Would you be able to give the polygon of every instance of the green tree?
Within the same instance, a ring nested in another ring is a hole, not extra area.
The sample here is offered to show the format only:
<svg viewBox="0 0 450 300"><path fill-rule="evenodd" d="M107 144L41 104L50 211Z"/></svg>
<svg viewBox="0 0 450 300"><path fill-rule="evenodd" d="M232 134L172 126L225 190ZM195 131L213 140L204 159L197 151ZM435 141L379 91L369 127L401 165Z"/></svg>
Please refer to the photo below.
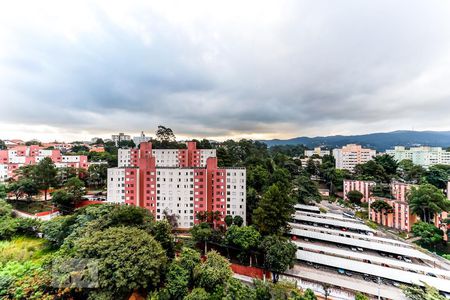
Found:
<svg viewBox="0 0 450 300"><path fill-rule="evenodd" d="M318 203L321 199L321 196L319 192L317 184L313 181L307 176L299 176L293 181L294 191L293 193L298 203L307 204L313 201Z"/></svg>
<svg viewBox="0 0 450 300"><path fill-rule="evenodd" d="M354 173L356 178L362 180L373 180L379 182L386 182L384 183L390 182L390 181L392 177L391 175L387 173L383 166L376 161L375 160L371 160L363 164L360 164L356 165L354 169Z"/></svg>
<svg viewBox="0 0 450 300"><path fill-rule="evenodd" d="M45 239L55 248L59 248L63 243L65 238L71 233L73 229L73 225L75 224L75 216L59 216L44 222L41 226L41 230L43 234L44 239Z"/></svg>
<svg viewBox="0 0 450 300"><path fill-rule="evenodd" d="M356 190L352 190L347 193L347 197L350 202L353 203L360 204L362 199L365 196L362 193Z"/></svg>
<svg viewBox="0 0 450 300"><path fill-rule="evenodd" d="M259 244L261 236L259 232L255 228L251 226L245 226L241 227L234 225L227 229L226 236L226 240L228 244L241 248L244 255L248 255L250 258L250 267L252 264L252 256L249 252L252 250L256 250Z"/></svg>
<svg viewBox="0 0 450 300"><path fill-rule="evenodd" d="M253 281L256 297L257 300L270 300L272 299L270 283L265 281L254 279L254 281Z"/></svg>
<svg viewBox="0 0 450 300"><path fill-rule="evenodd" d="M356 292L355 299L356 300L370 300L369 297L364 294L363 294L359 292L357 294Z"/></svg>
<svg viewBox="0 0 450 300"><path fill-rule="evenodd" d="M417 184L420 184L423 176L425 175L426 171L422 166L413 164L414 163L410 160L407 159L400 161L398 167L398 172L399 176L405 180L405 181L410 182Z"/></svg>
<svg viewBox="0 0 450 300"><path fill-rule="evenodd" d="M431 224L424 222L418 222L413 225L411 229L413 234L418 237L420 237L419 243L423 246L427 247L436 245L442 243L443 239L443 231L432 224Z"/></svg>
<svg viewBox="0 0 450 300"><path fill-rule="evenodd" d="M287 239L283 237L275 235L270 235L265 237L261 244L261 248L264 252L264 264L266 269L270 270L273 274L273 281L277 283L279 274L283 272L288 268L293 267L296 257L297 247Z"/></svg>
<svg viewBox="0 0 450 300"><path fill-rule="evenodd" d="M165 288L169 294L172 299L183 299L184 296L187 295L188 291L190 276L189 272L177 263L177 262L173 261L170 266L166 277L166 281Z"/></svg>
<svg viewBox="0 0 450 300"><path fill-rule="evenodd" d="M97 188L106 186L108 164L93 164L95 165L90 165L88 171L89 175L88 180L89 186L93 186Z"/></svg>
<svg viewBox="0 0 450 300"><path fill-rule="evenodd" d="M374 196L386 198L393 199L393 197L391 193L391 189L390 184L384 183L378 183L374 186L372 187L371 192L372 196Z"/></svg>
<svg viewBox="0 0 450 300"><path fill-rule="evenodd" d="M310 158L307 160L307 164L305 168L306 172L311 176L315 176L319 174L319 172L320 164L313 159L314 158Z"/></svg>
<svg viewBox="0 0 450 300"><path fill-rule="evenodd" d="M233 219L233 224L240 227L241 226L242 226L244 221L242 217L238 215L236 215Z"/></svg>
<svg viewBox="0 0 450 300"><path fill-rule="evenodd" d="M232 277L233 273L231 270L228 260L215 251L211 251L207 253L207 259L203 262L195 267L194 272L194 276L198 287L202 287L209 292L214 292L216 288L223 285L223 283L228 281Z"/></svg>
<svg viewBox="0 0 450 300"><path fill-rule="evenodd" d="M315 294L311 289L307 288L304 293L300 299L301 300L317 300L317 298ZM363 300L365 299L360 299Z"/></svg>
<svg viewBox="0 0 450 300"><path fill-rule="evenodd" d="M0 199L0 218L8 217L12 217L13 216L12 211L13 208L12 207L9 203L2 199Z"/></svg>
<svg viewBox="0 0 450 300"><path fill-rule="evenodd" d="M7 195L7 193L6 186L4 184L0 183L0 200L6 199Z"/></svg>
<svg viewBox="0 0 450 300"><path fill-rule="evenodd" d="M75 199L73 195L64 190L58 190L52 194L52 202L55 207L59 210L62 215L67 215L73 212L75 208Z"/></svg>
<svg viewBox="0 0 450 300"><path fill-rule="evenodd" d="M79 201L85 193L85 186L84 182L77 177L70 177L64 185L64 189L66 190L68 194L72 195L75 201Z"/></svg>
<svg viewBox="0 0 450 300"><path fill-rule="evenodd" d="M271 234L287 232L288 228L289 228L288 223L291 219L292 215L295 211L294 206L294 202L285 190L281 190L277 185L273 184L265 193L259 203L258 208L255 209L253 215L253 222L262 234Z"/></svg>
<svg viewBox="0 0 450 300"><path fill-rule="evenodd" d="M183 267L183 269L187 270L189 274L190 282L189 286L193 286L194 273L194 269L201 261L201 257L199 252L193 249L185 247L183 247L179 256L178 259L179 264Z"/></svg>
<svg viewBox="0 0 450 300"><path fill-rule="evenodd" d="M398 166L398 162L396 161L392 155L386 154L382 154L384 155L375 156L373 159L375 162L382 166L385 171L389 176L394 176L397 172Z"/></svg>
<svg viewBox="0 0 450 300"><path fill-rule="evenodd" d="M46 157L37 164L34 170L34 176L36 183L40 189L44 190L44 196L45 202L47 199L48 191L50 187L54 186L56 184L56 180L57 170L51 158Z"/></svg>
<svg viewBox="0 0 450 300"><path fill-rule="evenodd" d="M448 299L444 296L440 295L438 290L433 287L428 285L424 282L425 288L425 289L417 285L407 286L403 286L402 288L403 292L408 299L415 300L443 300Z"/></svg>
<svg viewBox="0 0 450 300"><path fill-rule="evenodd" d="M192 290L190 294L185 297L184 296L184 300L210 300L211 298L210 294L207 292L202 288L196 288Z"/></svg>
<svg viewBox="0 0 450 300"><path fill-rule="evenodd" d="M75 153L83 153L81 154L89 152L89 148L87 146L83 145L74 145L70 150L70 152Z"/></svg>
<svg viewBox="0 0 450 300"><path fill-rule="evenodd" d="M256 167L250 167L247 171L247 182L248 186L254 189L258 192L262 192L268 185L270 180L270 176L271 176L268 170L261 165L257 165Z"/></svg>
<svg viewBox="0 0 450 300"><path fill-rule="evenodd" d="M204 243L204 252L206 255L207 251L207 243L211 237L213 232L211 226L207 223L201 223L193 226L191 230L191 234L194 240L198 242Z"/></svg>
<svg viewBox="0 0 450 300"><path fill-rule="evenodd" d="M240 281L239 280L234 278L230 278L227 282L225 286L225 290L223 294L222 300L256 300L256 294L254 289L244 284Z"/></svg>
<svg viewBox="0 0 450 300"><path fill-rule="evenodd" d="M156 132L156 136L157 140L161 141L161 142L165 141L170 142L174 142L176 139L174 133L171 128L165 127L161 125L159 125L157 130Z"/></svg>
<svg viewBox="0 0 450 300"><path fill-rule="evenodd" d="M102 231L97 231L87 236L81 238L75 241L74 254L76 258L81 258L98 259L98 282L100 290L102 290L113 293L118 298L125 296L135 289L154 289L158 287L164 275L167 261L164 250L158 242L150 235L146 232L137 228L125 227L112 227Z"/></svg>
<svg viewBox="0 0 450 300"><path fill-rule="evenodd" d="M166 220L160 220L162 221L158 221L153 225L152 232L152 233L154 237L161 245L166 251L167 256L171 258L173 258L175 254L175 238L173 234L172 233L172 227L168 221Z"/></svg>
<svg viewBox="0 0 450 300"><path fill-rule="evenodd" d="M393 211L393 207L389 204L386 202L382 200L376 200L375 202L371 204L371 208L375 210L377 212L392 213Z"/></svg>
<svg viewBox="0 0 450 300"><path fill-rule="evenodd" d="M233 217L230 215L226 215L225 219L224 220L228 228L229 227L233 224Z"/></svg>
<svg viewBox="0 0 450 300"><path fill-rule="evenodd" d="M425 180L429 183L440 189L445 189L450 175L450 170L449 166L443 165L434 165L430 167L426 173Z"/></svg>
<svg viewBox="0 0 450 300"><path fill-rule="evenodd" d="M419 216L422 221L429 223L433 221L434 215L439 213L450 209L450 201L446 199L442 191L436 187L430 184L424 184L417 187L413 187L410 191L408 195L409 206L412 213Z"/></svg>

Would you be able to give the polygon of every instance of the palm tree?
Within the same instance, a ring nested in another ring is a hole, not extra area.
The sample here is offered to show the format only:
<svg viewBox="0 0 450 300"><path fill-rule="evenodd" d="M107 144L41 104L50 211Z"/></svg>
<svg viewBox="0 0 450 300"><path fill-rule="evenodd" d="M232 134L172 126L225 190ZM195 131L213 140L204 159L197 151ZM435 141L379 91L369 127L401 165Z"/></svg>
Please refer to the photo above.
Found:
<svg viewBox="0 0 450 300"><path fill-rule="evenodd" d="M420 217L421 220L428 223L431 223L435 215L443 211L447 211L450 207L450 200L446 199L442 191L436 187L430 184L423 184L417 188L413 187L408 195L409 206L412 213Z"/></svg>

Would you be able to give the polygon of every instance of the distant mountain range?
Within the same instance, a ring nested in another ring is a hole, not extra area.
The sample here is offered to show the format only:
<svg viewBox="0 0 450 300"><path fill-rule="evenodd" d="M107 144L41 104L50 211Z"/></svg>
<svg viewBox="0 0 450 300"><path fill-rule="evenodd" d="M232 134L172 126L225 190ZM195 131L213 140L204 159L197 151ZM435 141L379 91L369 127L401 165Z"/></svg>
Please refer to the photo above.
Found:
<svg viewBox="0 0 450 300"><path fill-rule="evenodd" d="M375 133L360 135L355 135L347 136L341 135L331 136L307 137L300 137L284 140L275 139L271 140L261 140L269 146L280 145L293 145L302 144L310 148L321 146L332 148L337 148L347 144L353 143L381 151L400 145L409 147L422 145L431 146L450 147L450 131L392 131L394 132L379 133Z"/></svg>

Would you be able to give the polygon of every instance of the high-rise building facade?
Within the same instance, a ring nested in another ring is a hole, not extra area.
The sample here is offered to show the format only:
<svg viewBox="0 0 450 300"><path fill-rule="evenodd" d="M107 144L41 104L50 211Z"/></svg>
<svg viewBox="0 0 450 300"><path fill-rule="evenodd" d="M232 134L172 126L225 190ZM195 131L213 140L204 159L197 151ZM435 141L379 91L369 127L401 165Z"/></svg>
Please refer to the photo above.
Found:
<svg viewBox="0 0 450 300"><path fill-rule="evenodd" d="M144 132L142 131L140 135L141 136L136 136L132 139L135 145L138 146L141 144L139 143L147 142L151 141L151 137L149 137L145 136Z"/></svg>
<svg viewBox="0 0 450 300"><path fill-rule="evenodd" d="M112 135L111 139L112 139L113 143L114 141L117 146L119 142L124 141L129 141L131 140L131 136L129 135L127 135L123 133L120 133L116 135Z"/></svg>
<svg viewBox="0 0 450 300"><path fill-rule="evenodd" d="M219 224L223 222L226 215L246 217L246 168L218 168L214 149L196 149L196 142L187 142L187 149L152 149L152 144L148 142L142 142L139 149L123 149L119 152L118 159L119 167L108 169L108 202L132 205L146 208L159 220L164 218L164 213L178 215L178 227L183 228L189 228L198 222L195 217L198 212L209 211L220 211L220 219Z"/></svg>
<svg viewBox="0 0 450 300"><path fill-rule="evenodd" d="M353 172L354 167L359 164L363 164L373 159L374 156L376 156L376 150L363 148L359 145L353 144L349 144L344 146L340 149L333 149L333 155L335 159L336 163L336 169L345 169Z"/></svg>
<svg viewBox="0 0 450 300"><path fill-rule="evenodd" d="M412 161L415 165L420 165L426 168L436 164L443 164L450 165L450 151L445 150L440 147L416 147L406 148L402 146L397 146L392 149L386 150L386 154L392 155L395 160L400 161L407 159Z"/></svg>
<svg viewBox="0 0 450 300"><path fill-rule="evenodd" d="M305 155L306 157L310 157L314 155L319 155L317 156L322 157L326 155L330 155L332 151L324 149L320 147L316 147L312 150L305 150Z"/></svg>

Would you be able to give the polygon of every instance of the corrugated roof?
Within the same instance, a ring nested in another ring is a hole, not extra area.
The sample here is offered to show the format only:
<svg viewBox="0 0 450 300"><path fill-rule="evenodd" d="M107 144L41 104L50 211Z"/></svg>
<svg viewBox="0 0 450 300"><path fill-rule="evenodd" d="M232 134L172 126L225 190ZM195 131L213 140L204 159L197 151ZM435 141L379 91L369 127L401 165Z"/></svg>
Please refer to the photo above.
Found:
<svg viewBox="0 0 450 300"><path fill-rule="evenodd" d="M331 225L337 227L344 227L359 230L371 232L375 232L375 231L364 224L357 223L331 219L309 216L302 214L297 214L297 213L292 217L296 220L306 221L308 222L324 224Z"/></svg>
<svg viewBox="0 0 450 300"><path fill-rule="evenodd" d="M416 264L414 263L409 263L395 259L392 259L353 251L342 249L330 247L299 241L292 241L296 246L315 251L322 251L326 254L335 254L344 258L346 257L350 259L355 258L362 260L369 260L373 263L375 262L380 264L382 263L400 268L415 270L427 273L432 273L436 275L441 275L450 278L450 271Z"/></svg>
<svg viewBox="0 0 450 300"><path fill-rule="evenodd" d="M301 250L297 250L297 259L301 260L343 269L364 274L364 273L379 277L385 278L397 281L411 284L412 283L423 286L423 282L424 282L436 288L441 291L450 292L450 280L441 279L415 273L376 265L352 260L328 255L310 252Z"/></svg>
<svg viewBox="0 0 450 300"><path fill-rule="evenodd" d="M303 229L318 232L323 232L330 233L334 235L339 235L343 234L343 235L352 237L356 239L371 241L375 241L377 242L411 248L409 244L397 240L375 236L367 235L353 232L345 231L322 227L318 227L297 223L289 223L290 226L294 228Z"/></svg>
<svg viewBox="0 0 450 300"><path fill-rule="evenodd" d="M357 247L390 253L403 256L412 257L418 258L426 260L433 260L431 257L419 251L412 248L401 247L393 245L383 244L378 242L361 240L357 239L339 236L323 233L314 232L300 229L293 228L291 230L291 234L304 237L320 240L352 246Z"/></svg>

